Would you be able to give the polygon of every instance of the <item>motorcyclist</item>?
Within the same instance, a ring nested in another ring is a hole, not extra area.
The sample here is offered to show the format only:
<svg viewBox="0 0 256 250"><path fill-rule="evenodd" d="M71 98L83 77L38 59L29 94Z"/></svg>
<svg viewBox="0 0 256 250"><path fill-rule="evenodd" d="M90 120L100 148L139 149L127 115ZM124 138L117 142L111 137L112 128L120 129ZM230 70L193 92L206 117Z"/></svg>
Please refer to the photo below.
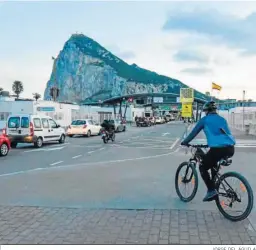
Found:
<svg viewBox="0 0 256 250"><path fill-rule="evenodd" d="M110 136L112 136L114 134L115 128L113 121L109 120L104 120L102 124L101 125L109 135Z"/></svg>
<svg viewBox="0 0 256 250"><path fill-rule="evenodd" d="M231 133L226 120L224 118L217 114L217 107L215 102L211 101L204 104L203 110L206 114L196 125L189 135L181 142L181 145L187 145L198 135L201 130L203 130L207 138L207 143L210 149L203 158L202 162L199 167L202 178L206 185L208 190L206 195L202 201L211 201L215 199L218 194L213 181L210 177L208 170L212 169L222 158L228 157L232 157L234 154L234 150L235 140Z"/></svg>

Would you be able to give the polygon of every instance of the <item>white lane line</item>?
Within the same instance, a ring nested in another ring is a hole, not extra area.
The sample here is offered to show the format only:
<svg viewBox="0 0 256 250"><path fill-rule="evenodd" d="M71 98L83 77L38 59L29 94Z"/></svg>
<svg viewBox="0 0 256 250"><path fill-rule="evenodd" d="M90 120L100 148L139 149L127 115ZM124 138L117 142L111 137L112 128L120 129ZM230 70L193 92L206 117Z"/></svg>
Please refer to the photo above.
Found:
<svg viewBox="0 0 256 250"><path fill-rule="evenodd" d="M57 165L61 163L63 163L63 161L60 161L50 164L52 166Z"/></svg>
<svg viewBox="0 0 256 250"><path fill-rule="evenodd" d="M151 146L132 146L116 145L111 145L112 147L121 148L137 149L141 149L154 150L168 150L171 148L167 147Z"/></svg>
<svg viewBox="0 0 256 250"><path fill-rule="evenodd" d="M23 153L35 152L46 151L45 149L33 149L31 150L23 151Z"/></svg>
<svg viewBox="0 0 256 250"><path fill-rule="evenodd" d="M62 165L49 168L39 168L22 171L14 172L5 174L1 174L0 177L12 176L22 174L26 174L28 173L40 171L57 169L75 167L83 167L87 166L89 167L94 165L98 166L99 165L103 165L115 163L131 161L145 160L146 159L157 158L171 155L178 152L179 150L179 148L175 149L177 150L168 153L151 156L142 157L134 158L130 158L119 160L93 162L89 163L83 163L67 165Z"/></svg>
<svg viewBox="0 0 256 250"><path fill-rule="evenodd" d="M46 151L44 152L51 151L60 150L64 148L65 148L65 146L61 147L56 147L56 145L54 146L57 148L47 148L35 149L23 151L23 153L35 152L39 152Z"/></svg>
<svg viewBox="0 0 256 250"><path fill-rule="evenodd" d="M181 138L177 138L170 148L172 150L176 145L180 139Z"/></svg>
<svg viewBox="0 0 256 250"><path fill-rule="evenodd" d="M91 154L95 152L96 151L89 151L88 154Z"/></svg>
<svg viewBox="0 0 256 250"><path fill-rule="evenodd" d="M162 136L166 136L167 135L171 133L163 133Z"/></svg>
<svg viewBox="0 0 256 250"><path fill-rule="evenodd" d="M106 148L100 148L98 151L104 150Z"/></svg>
<svg viewBox="0 0 256 250"><path fill-rule="evenodd" d="M51 151L60 150L66 147L59 147L57 148L52 148L44 150L46 151Z"/></svg>
<svg viewBox="0 0 256 250"><path fill-rule="evenodd" d="M81 157L83 155L79 155L72 157L72 159L75 159Z"/></svg>

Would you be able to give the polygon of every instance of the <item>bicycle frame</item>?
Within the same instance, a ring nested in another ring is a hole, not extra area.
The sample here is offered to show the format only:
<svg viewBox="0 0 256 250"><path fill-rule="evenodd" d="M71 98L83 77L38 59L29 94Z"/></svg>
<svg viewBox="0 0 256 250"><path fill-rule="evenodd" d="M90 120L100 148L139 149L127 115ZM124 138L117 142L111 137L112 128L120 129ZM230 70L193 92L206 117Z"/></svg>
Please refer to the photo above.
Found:
<svg viewBox="0 0 256 250"><path fill-rule="evenodd" d="M239 199L235 191L234 190L228 183L224 178L223 182L228 186L228 190L225 186L221 181L221 175L219 172L221 168L222 163L227 166L231 164L231 161L225 161L225 159L223 163L223 161L219 161L215 167L211 169L211 175L216 187L219 182L219 186L222 186L226 193L219 192L219 195L224 197L231 198L233 203L236 199L239 202L241 202L241 199ZM196 148L195 152L193 153L192 151L192 156L189 160L189 164L193 164L195 167L202 162L205 152L201 149L203 148ZM188 167L185 172L185 176L183 178L182 182L185 183L189 183L191 180L193 176L193 174L192 172L189 178L187 178L188 171Z"/></svg>

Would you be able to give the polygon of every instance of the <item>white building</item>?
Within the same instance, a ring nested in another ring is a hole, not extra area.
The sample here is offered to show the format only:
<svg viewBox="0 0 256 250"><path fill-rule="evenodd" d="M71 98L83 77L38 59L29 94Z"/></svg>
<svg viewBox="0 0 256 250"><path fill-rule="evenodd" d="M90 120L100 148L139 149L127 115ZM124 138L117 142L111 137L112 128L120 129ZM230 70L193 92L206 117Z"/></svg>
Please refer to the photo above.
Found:
<svg viewBox="0 0 256 250"><path fill-rule="evenodd" d="M113 107L87 106L82 106L71 104L67 104L50 101L25 101L21 100L16 102L13 98L5 98L0 100L0 129L5 127L8 116L12 114L43 114L51 117L58 122L61 126L65 127L71 124L72 120L77 119L86 118L90 118L98 122L102 122L104 118L105 119L114 118L114 111ZM135 108L132 106L127 108L126 113L126 117L127 121L134 121L134 116L144 116L145 112L145 108ZM119 114L119 105L116 108L116 113ZM125 111L125 107L122 107L122 115Z"/></svg>

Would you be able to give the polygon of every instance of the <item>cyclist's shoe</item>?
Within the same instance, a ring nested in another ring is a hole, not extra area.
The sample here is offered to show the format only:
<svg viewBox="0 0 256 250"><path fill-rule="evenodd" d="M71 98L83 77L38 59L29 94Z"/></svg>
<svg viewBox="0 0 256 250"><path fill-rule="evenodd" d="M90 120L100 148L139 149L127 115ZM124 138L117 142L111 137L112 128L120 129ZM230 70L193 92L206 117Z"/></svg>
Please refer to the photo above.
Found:
<svg viewBox="0 0 256 250"><path fill-rule="evenodd" d="M213 191L208 191L206 195L203 200L203 202L206 202L214 200L218 195L218 192L215 190L211 190Z"/></svg>

